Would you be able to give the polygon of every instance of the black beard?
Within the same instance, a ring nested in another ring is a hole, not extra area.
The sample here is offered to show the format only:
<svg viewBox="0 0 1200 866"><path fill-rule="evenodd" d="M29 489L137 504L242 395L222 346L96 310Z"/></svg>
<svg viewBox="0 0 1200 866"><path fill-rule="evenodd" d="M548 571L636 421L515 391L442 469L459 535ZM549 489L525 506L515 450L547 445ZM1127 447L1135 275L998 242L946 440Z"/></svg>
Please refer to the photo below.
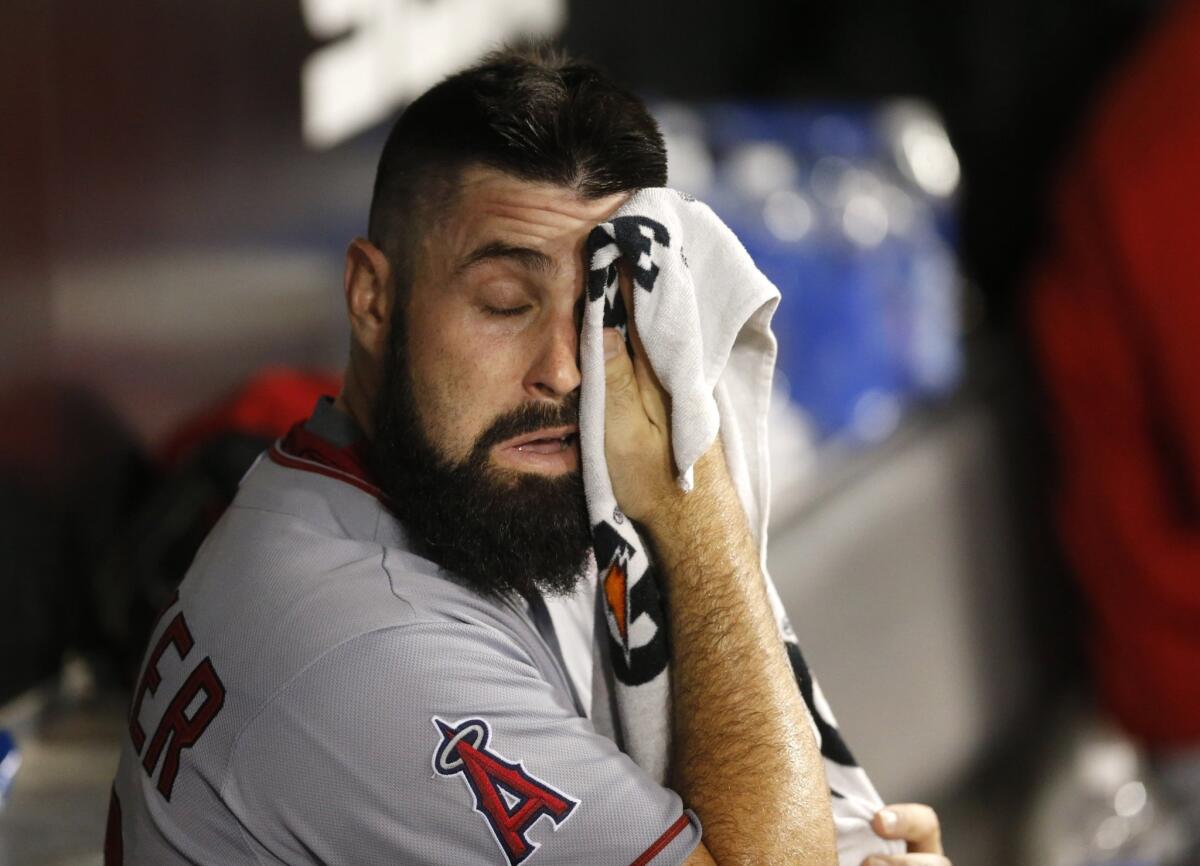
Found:
<svg viewBox="0 0 1200 866"><path fill-rule="evenodd" d="M500 416L477 438L468 457L458 464L445 459L427 438L417 411L406 356L403 320L393 321L381 390L375 400L370 462L374 480L385 494L390 510L404 524L414 551L436 563L484 595L527 594L532 588L549 595L571 593L578 584L592 542L580 471L557 477L501 474L489 465L491 447L512 437L544 428L578 424L578 391L560 404L528 403Z"/></svg>

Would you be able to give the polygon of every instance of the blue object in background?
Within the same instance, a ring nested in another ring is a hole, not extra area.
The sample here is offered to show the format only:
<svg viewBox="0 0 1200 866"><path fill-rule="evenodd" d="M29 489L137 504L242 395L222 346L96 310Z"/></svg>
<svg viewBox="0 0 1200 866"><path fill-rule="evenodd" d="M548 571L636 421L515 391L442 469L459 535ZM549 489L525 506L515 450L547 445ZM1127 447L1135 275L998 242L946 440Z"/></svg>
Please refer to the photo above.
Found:
<svg viewBox="0 0 1200 866"><path fill-rule="evenodd" d="M837 437L865 444L881 440L896 428L908 404L949 394L961 380L960 286L953 246L956 235L953 204L959 176L957 160L939 121L929 110L915 103L890 103L880 107L728 103L697 107L662 105L656 110L667 140L672 185L703 199L733 229L764 273L779 287L783 297L773 324L780 344L779 367L791 399L808 415L819 438Z"/></svg>
<svg viewBox="0 0 1200 866"><path fill-rule="evenodd" d="M0 807L2 807L10 791L21 762L21 756L14 737L9 731L0 729Z"/></svg>

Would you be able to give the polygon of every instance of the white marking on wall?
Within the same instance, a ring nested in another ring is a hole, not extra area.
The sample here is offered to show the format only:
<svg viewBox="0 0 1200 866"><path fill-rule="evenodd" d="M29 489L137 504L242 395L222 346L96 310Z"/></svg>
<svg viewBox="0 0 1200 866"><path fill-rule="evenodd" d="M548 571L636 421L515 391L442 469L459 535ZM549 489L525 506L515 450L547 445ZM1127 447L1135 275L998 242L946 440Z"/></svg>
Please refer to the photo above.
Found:
<svg viewBox="0 0 1200 866"><path fill-rule="evenodd" d="M465 67L507 39L523 35L548 38L560 32L566 16L566 0L300 0L307 29L317 38L337 40L317 50L305 61L301 73L303 139L309 146L321 149L332 147L386 118L397 107L413 99L442 78Z"/></svg>

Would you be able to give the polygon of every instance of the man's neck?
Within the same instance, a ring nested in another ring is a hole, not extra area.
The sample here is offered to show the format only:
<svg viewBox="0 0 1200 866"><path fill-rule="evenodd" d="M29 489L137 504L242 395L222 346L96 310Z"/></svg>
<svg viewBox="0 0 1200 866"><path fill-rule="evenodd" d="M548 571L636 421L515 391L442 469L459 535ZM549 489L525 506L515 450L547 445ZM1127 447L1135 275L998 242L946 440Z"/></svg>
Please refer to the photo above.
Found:
<svg viewBox="0 0 1200 866"><path fill-rule="evenodd" d="M360 383L352 365L347 369L342 390L335 399L333 404L336 409L350 416L363 432L367 439L371 439L373 435L373 428L369 409L371 402Z"/></svg>

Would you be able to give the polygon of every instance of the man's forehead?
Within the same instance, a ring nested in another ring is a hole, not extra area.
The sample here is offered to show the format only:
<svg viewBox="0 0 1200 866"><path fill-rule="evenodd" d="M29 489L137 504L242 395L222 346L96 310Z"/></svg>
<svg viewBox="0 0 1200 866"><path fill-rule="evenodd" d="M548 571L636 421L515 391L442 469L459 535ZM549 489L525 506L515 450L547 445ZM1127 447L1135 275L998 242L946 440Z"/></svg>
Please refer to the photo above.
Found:
<svg viewBox="0 0 1200 866"><path fill-rule="evenodd" d="M629 192L588 199L571 187L550 183L525 180L492 168L473 166L462 171L449 222L474 235L495 232L510 232L534 241L550 242L586 234L595 225L609 218L629 196Z"/></svg>

